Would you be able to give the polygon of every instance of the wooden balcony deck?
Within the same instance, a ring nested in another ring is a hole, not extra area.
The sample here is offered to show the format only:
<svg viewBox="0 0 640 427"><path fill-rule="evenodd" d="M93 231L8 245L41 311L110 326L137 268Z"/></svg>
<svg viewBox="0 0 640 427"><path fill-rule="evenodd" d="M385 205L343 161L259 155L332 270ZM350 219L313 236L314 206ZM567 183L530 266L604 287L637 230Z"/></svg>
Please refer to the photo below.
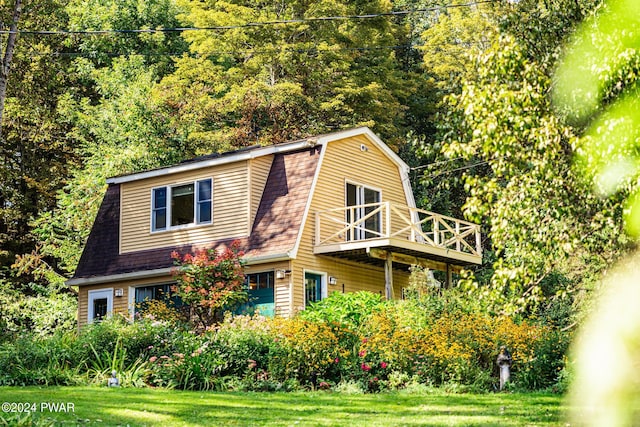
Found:
<svg viewBox="0 0 640 427"><path fill-rule="evenodd" d="M366 262L378 263L382 260L390 260L397 263L423 265L429 268L447 271L455 271L467 265L482 263L481 238L481 230L479 225L470 222L407 206L386 202L338 208L316 212L314 253Z"/></svg>

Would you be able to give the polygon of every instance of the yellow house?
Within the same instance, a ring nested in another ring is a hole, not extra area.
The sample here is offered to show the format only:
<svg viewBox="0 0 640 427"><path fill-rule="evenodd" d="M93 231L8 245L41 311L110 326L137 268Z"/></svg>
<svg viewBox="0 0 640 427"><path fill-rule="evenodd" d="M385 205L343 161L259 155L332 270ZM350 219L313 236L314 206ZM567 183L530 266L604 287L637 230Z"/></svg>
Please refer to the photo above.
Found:
<svg viewBox="0 0 640 427"><path fill-rule="evenodd" d="M415 264L452 273L464 266L481 262L480 227L475 224L417 209L408 177L409 167L368 128L356 128L277 145L247 148L227 153L202 157L173 166L111 178L106 193L74 276L67 284L79 287L79 324L83 325L103 316L117 312L133 318L135 303L166 293L173 283L171 251L186 253L198 248L219 248L237 240L246 254L246 271L250 292L259 309L268 314L290 316L310 302L325 298L329 293L365 290L382 294L388 299L402 297L402 288L408 284L408 266Z"/></svg>

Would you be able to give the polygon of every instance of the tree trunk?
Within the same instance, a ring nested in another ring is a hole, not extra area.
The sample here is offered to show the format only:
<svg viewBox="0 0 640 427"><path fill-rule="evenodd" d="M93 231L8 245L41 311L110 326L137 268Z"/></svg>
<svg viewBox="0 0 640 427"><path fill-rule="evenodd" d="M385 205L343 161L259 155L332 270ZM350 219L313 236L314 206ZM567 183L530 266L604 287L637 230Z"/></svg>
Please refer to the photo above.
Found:
<svg viewBox="0 0 640 427"><path fill-rule="evenodd" d="M5 104L7 84L14 49L17 37L17 30L18 24L21 14L21 6L22 0L16 0L14 6L11 26L10 29L4 54L0 68L0 142L3 140L2 129L4 108Z"/></svg>

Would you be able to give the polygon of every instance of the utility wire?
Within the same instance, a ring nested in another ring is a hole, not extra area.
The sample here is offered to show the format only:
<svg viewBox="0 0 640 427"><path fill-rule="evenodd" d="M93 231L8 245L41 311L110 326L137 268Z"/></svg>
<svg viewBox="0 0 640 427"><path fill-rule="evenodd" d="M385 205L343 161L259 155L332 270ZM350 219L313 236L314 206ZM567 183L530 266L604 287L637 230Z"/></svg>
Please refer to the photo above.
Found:
<svg viewBox="0 0 640 427"><path fill-rule="evenodd" d="M457 158L438 161L424 165L414 167L410 168L410 169L414 171L426 168L443 164L447 164L456 161L464 159L464 157L459 157Z"/></svg>
<svg viewBox="0 0 640 427"><path fill-rule="evenodd" d="M490 163L487 161L481 161L479 162L465 166L454 169L444 171L437 174L431 175L427 177L429 179L433 179L443 175L468 169Z"/></svg>
<svg viewBox="0 0 640 427"><path fill-rule="evenodd" d="M499 2L501 0L478 0L476 1L460 4L442 5L426 8L353 15L316 17L258 22L252 22L244 24L220 26L202 27L154 28L156 29L123 29L101 30L19 30L15 31L7 30L0 30L0 34L39 35L98 35L121 34L162 33L193 31L223 31L236 29L274 25L280 25L295 24L315 22L330 21L363 20L391 16L404 16L417 13L426 13L446 9L469 7L477 6L483 4Z"/></svg>
<svg viewBox="0 0 640 427"><path fill-rule="evenodd" d="M219 51L207 52L205 56L218 55L259 54L257 55L288 52L297 53L328 53L336 51L370 51L375 50L398 49L420 48L425 45L417 44L405 44L403 45L391 45L354 47L338 46L322 49L316 47L306 49L298 48L265 49L253 50L253 49L229 51ZM148 52L50 52L42 52L36 51L32 54L42 56L70 56L74 57L93 56L106 56L113 57L129 55L154 56L180 57L186 55L193 57L198 57L202 55L186 52L168 52L164 53Z"/></svg>

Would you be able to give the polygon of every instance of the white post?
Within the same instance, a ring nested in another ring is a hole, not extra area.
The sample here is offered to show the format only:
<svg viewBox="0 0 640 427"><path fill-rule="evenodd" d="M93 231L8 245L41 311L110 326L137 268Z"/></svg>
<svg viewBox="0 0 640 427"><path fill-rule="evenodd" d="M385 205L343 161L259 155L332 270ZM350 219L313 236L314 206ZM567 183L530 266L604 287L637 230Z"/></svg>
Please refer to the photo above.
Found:
<svg viewBox="0 0 640 427"><path fill-rule="evenodd" d="M390 203L388 200L385 204L386 216L386 225L385 223L386 230L386 234L384 234L384 237L388 237L387 238L391 236L391 208Z"/></svg>

